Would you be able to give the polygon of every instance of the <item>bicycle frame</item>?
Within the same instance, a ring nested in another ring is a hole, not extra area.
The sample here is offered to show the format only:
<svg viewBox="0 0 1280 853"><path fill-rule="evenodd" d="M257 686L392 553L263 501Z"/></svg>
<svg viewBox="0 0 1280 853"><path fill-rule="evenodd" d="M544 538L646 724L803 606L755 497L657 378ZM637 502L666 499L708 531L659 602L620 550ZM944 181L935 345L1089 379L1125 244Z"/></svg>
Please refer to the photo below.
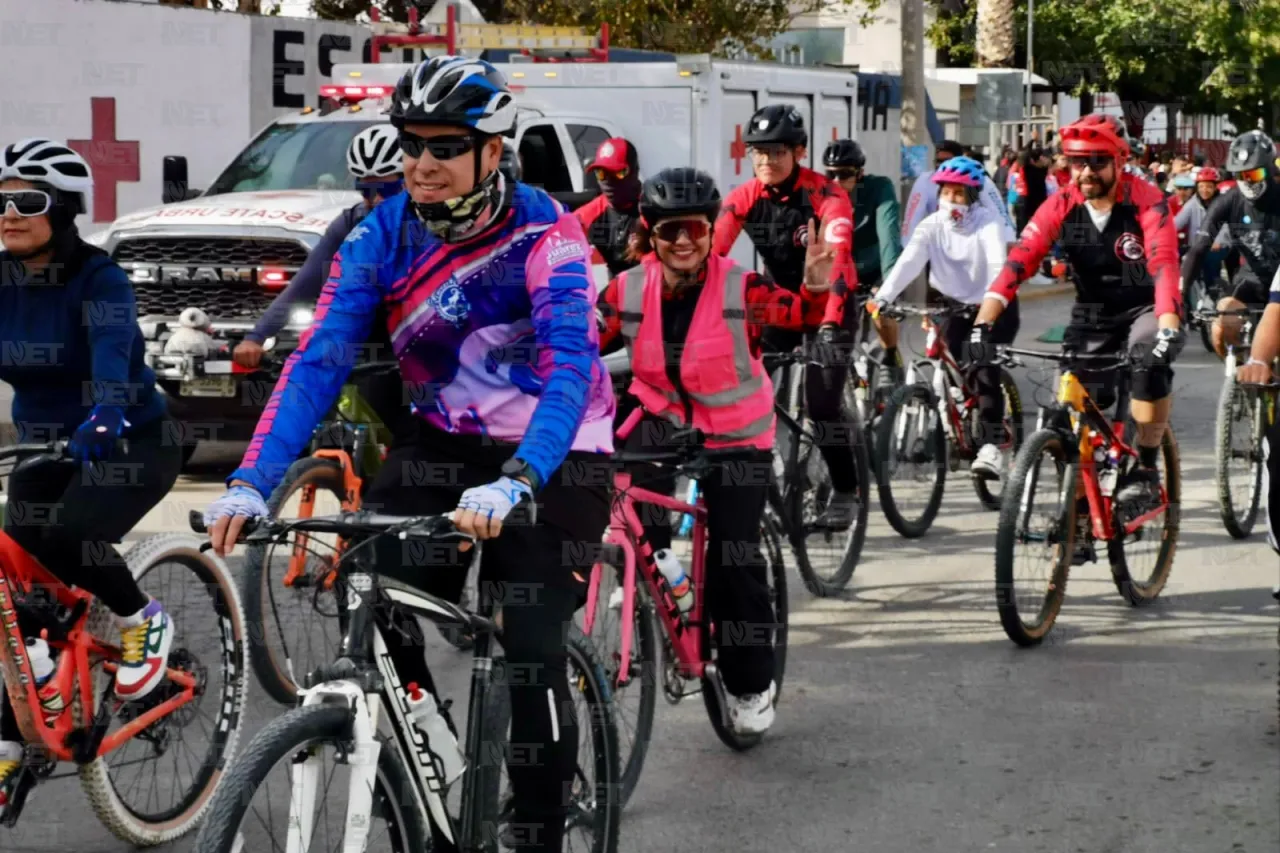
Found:
<svg viewBox="0 0 1280 853"><path fill-rule="evenodd" d="M55 760L85 763L114 751L147 727L196 699L196 677L180 670L168 667L165 678L182 688L182 692L157 704L110 735L105 734L110 718L108 694L105 690L92 723L85 727L76 726L74 707L77 698L82 709L95 708L91 668L94 659L105 659L104 668L114 673L120 649L97 641L86 628L93 597L88 592L67 588L5 532L0 531L0 624L6 641L0 645L0 667L20 732L27 744L42 745ZM15 598L39 587L49 591L57 605L67 611L70 629L65 640L49 638L49 645L60 652L50 683L56 688L64 706L50 725L45 723L46 713L42 706L18 619Z"/></svg>
<svg viewBox="0 0 1280 853"><path fill-rule="evenodd" d="M704 589L706 537L706 511L704 498L700 493L693 505L647 489L631 486L632 476L628 471L615 473L610 525L603 541L620 549L623 559L623 590L619 682L626 683L628 679L633 636L637 566L637 550L644 563L644 574L665 630L676 655L676 664L681 676L687 679L702 678L707 674L708 662L703 659L702 631L692 629L703 624L705 601ZM635 509L635 503L651 504L673 511L691 514L695 520L692 536L692 558L689 578L697 593L689 615L682 615L670 587L658 568L652 547L646 538L643 525ZM596 563L591 574L584 613L584 633L590 634L593 628L601 580L602 564Z"/></svg>

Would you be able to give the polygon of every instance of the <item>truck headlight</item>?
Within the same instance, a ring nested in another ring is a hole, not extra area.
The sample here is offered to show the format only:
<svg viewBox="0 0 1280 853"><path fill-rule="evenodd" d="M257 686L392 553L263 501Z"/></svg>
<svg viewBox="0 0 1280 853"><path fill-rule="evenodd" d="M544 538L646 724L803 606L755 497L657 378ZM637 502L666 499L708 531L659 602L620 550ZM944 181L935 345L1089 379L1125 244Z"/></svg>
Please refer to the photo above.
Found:
<svg viewBox="0 0 1280 853"><path fill-rule="evenodd" d="M309 328L314 319L314 312L311 308L299 307L292 310L289 316L289 325L304 328Z"/></svg>

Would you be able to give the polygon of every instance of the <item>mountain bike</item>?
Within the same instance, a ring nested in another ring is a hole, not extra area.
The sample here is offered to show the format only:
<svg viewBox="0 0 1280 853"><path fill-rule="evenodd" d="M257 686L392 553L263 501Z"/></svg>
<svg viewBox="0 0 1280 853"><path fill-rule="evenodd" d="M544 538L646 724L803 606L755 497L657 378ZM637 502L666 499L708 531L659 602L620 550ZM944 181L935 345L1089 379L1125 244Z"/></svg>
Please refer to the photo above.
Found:
<svg viewBox="0 0 1280 853"><path fill-rule="evenodd" d="M198 824L224 780L224 768L236 751L248 683L245 674L245 623L236 586L226 565L189 536L163 533L140 541L124 555L129 568L144 589L165 583L156 593L171 616L175 632L164 678L154 691L137 701L124 702L114 697L115 675L120 660L119 635L111 613L86 591L64 585L5 532L0 532L0 622L6 641L0 643L0 670L25 748L2 824L15 826L32 789L39 780L67 776L55 772L60 762L72 762L96 818L118 839L137 846L159 845L184 836ZM65 454L65 442L21 445L0 449L0 461L24 458L26 465L79 465ZM39 694L23 637L42 636L58 658L43 697Z"/></svg>
<svg viewBox="0 0 1280 853"><path fill-rule="evenodd" d="M386 535L425 547L451 547L466 539L446 516L389 516L363 510L302 519L261 520L246 526L248 538L293 549L297 533L328 534L350 544L335 565L348 595L348 617L339 656L307 676L297 705L264 727L229 770L194 846L197 853L314 849L424 851L431 839L428 821L461 853L496 853L517 829L511 825L511 796L502 774L511 761L528 761L527 745L509 744L510 706L506 683L518 677L492 649L493 640L501 641L501 618L488 584L481 584L477 609L473 612L425 592L379 579L372 540ZM586 706L576 711L585 738L571 790L565 841L570 848L609 853L616 850L619 828L617 736L608 686L594 649L582 634L571 629L567 641L570 692ZM416 617L454 625L474 637L468 715L461 746L446 703L440 703L431 677L426 685L404 684L387 649L417 627ZM426 706L447 725L419 727L412 715ZM335 818L328 817L330 802L345 793L348 801ZM206 532L200 515L191 513L192 529ZM265 816L253 805L257 794L265 795ZM570 843L579 834L587 840L582 847Z"/></svg>
<svg viewBox="0 0 1280 853"><path fill-rule="evenodd" d="M1129 427L1129 355L1089 355L1066 351L1058 353L1007 347L1011 355L1055 361L1061 369L1055 403L1040 409L1036 427L1019 452L1003 495L996 540L995 591L1002 626L1011 640L1022 646L1038 645L1052 628L1064 599L1068 573L1074 562L1096 560L1095 542L1104 542L1115 585L1123 598L1133 606L1153 602L1167 583L1176 549L1180 523L1181 479L1178 448L1171 426L1163 434L1159 466L1162 480L1160 505L1148 510L1114 501L1111 493L1137 463L1137 451L1123 439ZM1114 367L1119 377L1115 417L1108 420L1072 370L1084 364L1095 370ZM1020 546L1026 546L1028 559L1039 555L1047 560L1048 570L1034 582L1029 593L1020 597L1014 575ZM1036 490L1042 479L1048 480L1047 508L1037 505ZM1140 568L1143 544L1150 544L1155 555L1148 568ZM1043 529L1031 529L1036 520L1043 521ZM1044 475L1040 469L1046 461L1051 468Z"/></svg>
<svg viewBox="0 0 1280 853"><path fill-rule="evenodd" d="M856 411L844 408L841 424L829 426L812 421L804 394L806 366L817 363L802 348L786 353L766 353L765 368L774 376L777 428L774 449L774 475L782 493L778 515L805 586L812 594L822 597L836 594L846 586L856 568L865 540L871 475L865 431ZM852 450L857 480L858 509L851 524L842 529L826 522L825 512L834 490L821 448L824 443L846 443Z"/></svg>
<svg viewBox="0 0 1280 853"><path fill-rule="evenodd" d="M1236 539L1248 538L1256 522L1262 497L1264 460L1262 441L1275 414L1273 395L1259 393L1257 388L1240 386L1235 379L1242 355L1247 360L1254 327L1263 312L1252 309L1221 311L1214 310L1196 312L1206 328L1217 317L1231 316L1243 318L1240 344L1228 346L1224 362L1224 382L1219 398L1216 416L1215 470L1220 516L1229 535Z"/></svg>
<svg viewBox="0 0 1280 853"><path fill-rule="evenodd" d="M904 386L896 390L885 405L876 434L879 498L884 515L896 532L909 539L925 535L940 509L948 471L958 471L964 463L973 461L985 441L986 426L981 422L977 389L972 380L972 371L961 367L950 352L939 325L948 318L977 311L976 306L961 305L923 308L896 304L884 307L881 313L896 319L919 317L926 332L925 358L908 363ZM1023 437L1023 408L1017 385L1008 368L1019 365L1016 358L1001 350L996 363L1003 400L1003 436L999 445L1007 461L1012 460L1021 446ZM1000 495L989 480L971 475L972 484L984 509L999 509ZM914 486L918 486L921 507L917 513L911 513ZM910 479L897 477L904 470Z"/></svg>
<svg viewBox="0 0 1280 853"><path fill-rule="evenodd" d="M726 694L717 669L712 623L706 608L707 510L701 493L692 505L634 484L633 474L623 469L615 474L611 520L600 559L593 568L583 615L584 632L598 638L610 652L605 662L620 721L621 802L624 806L639 780L652 732L660 662L663 694L674 704L700 692L713 729L722 742L736 751L751 749L763 736L738 734L730 726ZM696 597L689 612L681 613L668 583L657 566L638 511L638 505L649 505L694 518L689 576ZM768 566L769 595L775 614L774 647L776 684L780 696L785 668L788 616L786 574L781 545L783 532L772 511L766 510L762 519L761 551ZM613 460L621 464L645 463L683 474L695 481L717 470L717 466L743 460L743 449L705 450L695 445L671 451L614 453ZM603 584L614 584L621 593L619 605L600 606ZM779 498L774 487L770 503L776 509ZM634 717L624 709L635 705ZM638 574L646 579L642 587L637 581Z"/></svg>

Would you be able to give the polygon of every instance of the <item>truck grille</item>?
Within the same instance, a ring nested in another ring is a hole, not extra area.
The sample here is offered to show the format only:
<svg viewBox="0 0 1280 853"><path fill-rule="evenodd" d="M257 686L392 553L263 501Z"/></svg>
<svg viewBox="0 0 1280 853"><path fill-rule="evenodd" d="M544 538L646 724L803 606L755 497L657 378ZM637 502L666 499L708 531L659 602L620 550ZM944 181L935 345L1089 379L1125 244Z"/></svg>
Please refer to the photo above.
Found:
<svg viewBox="0 0 1280 853"><path fill-rule="evenodd" d="M252 280L207 280L211 272L234 279L227 271L264 267L282 268L294 272L305 262L309 250L303 243L286 240L219 237L147 237L124 240L115 247L113 258L131 275L140 315L175 317L185 308L194 306L202 309L215 321L257 320L274 298L276 291L267 290ZM140 280L134 273L140 266L163 267L176 272L172 275L152 274L149 280Z"/></svg>

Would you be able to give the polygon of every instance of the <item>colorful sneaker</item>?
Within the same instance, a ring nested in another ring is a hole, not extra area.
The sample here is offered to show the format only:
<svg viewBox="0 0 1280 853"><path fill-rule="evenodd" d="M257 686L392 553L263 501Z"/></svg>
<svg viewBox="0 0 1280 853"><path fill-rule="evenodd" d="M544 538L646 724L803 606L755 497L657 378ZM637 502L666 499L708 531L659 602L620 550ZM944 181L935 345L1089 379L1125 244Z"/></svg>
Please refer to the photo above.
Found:
<svg viewBox="0 0 1280 853"><path fill-rule="evenodd" d="M159 601L153 599L144 609L129 617L117 617L122 639L122 657L116 674L115 695L122 700L134 700L144 697L158 685L164 676L173 633L173 626Z"/></svg>
<svg viewBox="0 0 1280 853"><path fill-rule="evenodd" d="M0 741L0 817L4 814L7 807L12 787L16 782L23 754L23 745L17 742L9 741Z"/></svg>

